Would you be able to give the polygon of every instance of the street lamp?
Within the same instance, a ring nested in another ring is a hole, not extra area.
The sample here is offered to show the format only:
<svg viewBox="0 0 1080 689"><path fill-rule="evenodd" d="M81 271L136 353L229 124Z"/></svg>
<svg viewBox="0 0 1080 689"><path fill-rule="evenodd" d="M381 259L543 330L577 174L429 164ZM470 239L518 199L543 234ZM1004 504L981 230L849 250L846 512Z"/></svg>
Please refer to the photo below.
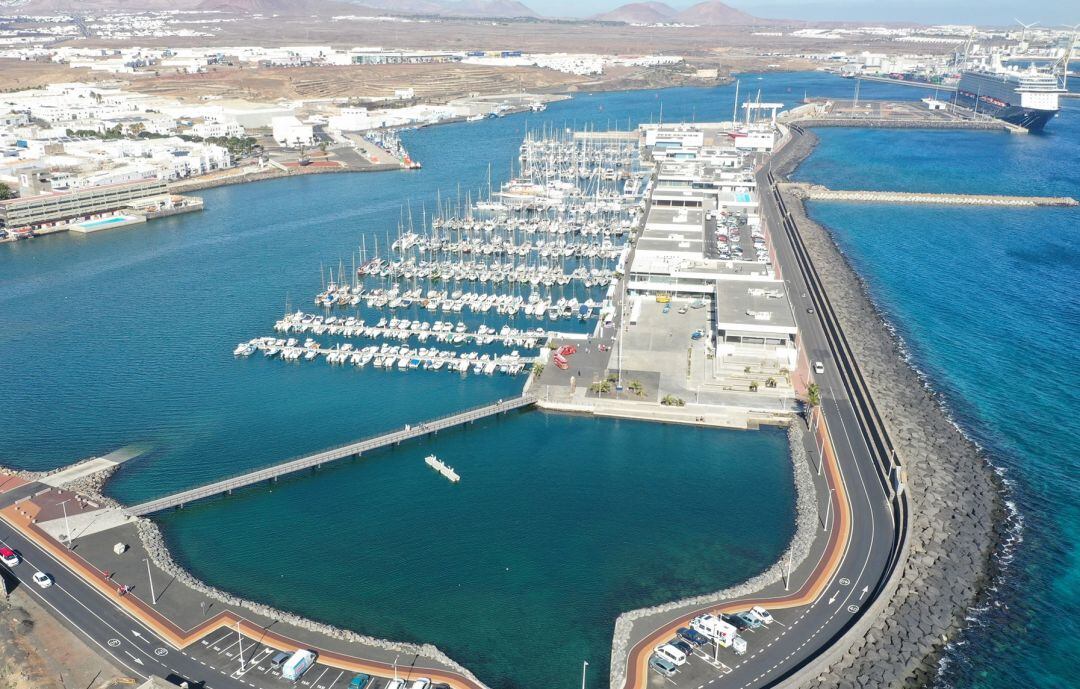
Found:
<svg viewBox="0 0 1080 689"><path fill-rule="evenodd" d="M70 501L70 498L60 503L63 510L66 535L67 546L70 550L71 546L71 532L66 508L66 504Z"/></svg>
<svg viewBox="0 0 1080 689"><path fill-rule="evenodd" d="M583 661L582 674L582 689L585 689L586 677L586 671L589 664L587 660Z"/></svg>
<svg viewBox="0 0 1080 689"><path fill-rule="evenodd" d="M150 566L150 562L148 558L143 558L143 561L146 563L149 582L152 599L152 604L156 605L156 595L154 591L154 587L152 578L152 574Z"/></svg>

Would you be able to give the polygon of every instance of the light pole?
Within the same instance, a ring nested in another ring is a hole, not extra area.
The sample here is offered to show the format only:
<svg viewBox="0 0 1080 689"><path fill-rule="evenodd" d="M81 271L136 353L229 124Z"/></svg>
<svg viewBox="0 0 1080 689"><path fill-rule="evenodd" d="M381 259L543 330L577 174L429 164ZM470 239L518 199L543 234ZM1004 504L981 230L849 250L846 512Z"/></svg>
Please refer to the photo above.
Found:
<svg viewBox="0 0 1080 689"><path fill-rule="evenodd" d="M824 520L823 526L823 530L827 529L831 512L832 497L835 492L835 489L830 489L830 493L827 497L827 508Z"/></svg>
<svg viewBox="0 0 1080 689"><path fill-rule="evenodd" d="M787 567L787 571L785 579L785 591L789 590L791 572L792 562L792 550L790 547L788 550Z"/></svg>
<svg viewBox="0 0 1080 689"><path fill-rule="evenodd" d="M149 582L152 599L152 604L156 605L156 595L154 591L154 587L152 579L152 574L150 566L150 562L148 558L143 558L143 561L146 563Z"/></svg>
<svg viewBox="0 0 1080 689"><path fill-rule="evenodd" d="M242 643L242 633L241 633L239 621L237 621L236 628L238 633L239 653L238 657L239 659L240 671L242 674L245 670L244 663L244 653Z"/></svg>
<svg viewBox="0 0 1080 689"><path fill-rule="evenodd" d="M586 671L589 664L587 660L584 660L582 668L582 689L585 689L586 677Z"/></svg>
<svg viewBox="0 0 1080 689"><path fill-rule="evenodd" d="M69 499L64 501L60 503L63 509L65 527L66 535L67 546L70 550L71 546L71 534L67 511L66 508L66 503L71 500Z"/></svg>

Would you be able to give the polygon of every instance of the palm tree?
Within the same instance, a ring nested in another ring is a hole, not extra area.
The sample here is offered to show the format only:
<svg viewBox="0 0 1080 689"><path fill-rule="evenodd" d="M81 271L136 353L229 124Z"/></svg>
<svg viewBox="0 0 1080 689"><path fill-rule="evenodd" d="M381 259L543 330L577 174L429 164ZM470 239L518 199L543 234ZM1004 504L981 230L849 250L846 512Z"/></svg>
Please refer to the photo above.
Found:
<svg viewBox="0 0 1080 689"><path fill-rule="evenodd" d="M820 393L820 389L817 383L811 383L807 389L807 401L810 406L813 407L819 406L821 402Z"/></svg>

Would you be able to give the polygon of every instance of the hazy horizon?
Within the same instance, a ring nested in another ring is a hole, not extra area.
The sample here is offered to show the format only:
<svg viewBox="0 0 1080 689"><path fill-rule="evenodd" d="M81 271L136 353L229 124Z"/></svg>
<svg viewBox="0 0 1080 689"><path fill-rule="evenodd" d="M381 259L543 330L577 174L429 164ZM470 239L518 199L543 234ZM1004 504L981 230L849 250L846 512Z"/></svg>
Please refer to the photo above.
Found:
<svg viewBox="0 0 1080 689"><path fill-rule="evenodd" d="M724 0L729 6L759 17L819 21L912 22L934 24L952 23L1007 26L1015 24L1017 18L1046 27L1070 25L1080 22L1080 12L1073 3L1062 0L1050 0L1022 6L1002 0L935 2L931 0L906 0L900 3L883 3L878 0L812 0L805 2L797 0ZM527 5L546 16L586 17L609 11L632 0L547 0L541 3L536 0L521 0ZM678 9L690 7L701 0L667 0L666 4Z"/></svg>

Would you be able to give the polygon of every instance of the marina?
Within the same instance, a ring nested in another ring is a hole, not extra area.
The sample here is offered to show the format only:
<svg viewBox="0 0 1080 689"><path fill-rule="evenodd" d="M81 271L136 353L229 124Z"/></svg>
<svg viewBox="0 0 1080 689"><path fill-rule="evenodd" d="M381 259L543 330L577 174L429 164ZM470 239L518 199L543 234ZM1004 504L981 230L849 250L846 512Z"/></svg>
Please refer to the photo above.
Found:
<svg viewBox="0 0 1080 689"><path fill-rule="evenodd" d="M289 311L273 325L276 333L310 337L257 337L238 344L233 354L243 358L260 351L265 357L295 362L324 358L328 363L399 371L424 370L516 375L531 371L541 347L563 340L587 340L604 326L612 326L617 312L617 285L631 251L630 238L641 224L647 186L636 138L547 132L527 134L519 147L518 174L496 187L488 177L487 190L475 202L469 194L450 203L437 198L435 212L404 210L396 231L368 244L366 236L348 262L320 272L322 285L312 302L324 312ZM455 349L391 344L387 342L446 345ZM555 331L529 324L536 322L559 323ZM314 337L337 337L339 342L324 344ZM489 348L460 351L464 346Z"/></svg>
<svg viewBox="0 0 1080 689"><path fill-rule="evenodd" d="M28 379L49 381L72 394L112 399L108 411L82 419L68 413L45 412L55 436L77 437L78 452L85 444L103 444L113 437L153 433L160 449L128 467L113 482L117 495L133 505L183 487L183 481L210 482L221 475L245 469L253 459L308 453L312 448L383 430L411 417L413 407L423 409L422 419L471 405L476 401L512 398L521 381L502 376L382 376L344 362L356 375L342 373L343 366L292 367L281 363L281 352L293 337L301 348L309 336L316 344L312 359L341 354L345 344L354 341L349 358L372 343L417 346L425 322L430 333L436 324L450 322L454 338L459 324L465 325L459 349L428 336L424 345L458 354L503 347L498 337L486 344L475 344L505 326L518 331L512 337L526 337L537 331L537 326L556 328L564 335L586 339L602 323L601 307L619 307L607 296L608 285L587 288L582 281L528 285L503 281L468 284L465 277L452 286L439 279L355 273L362 292L354 294L354 270L334 270L338 283L348 284L350 302L306 307L299 319L312 318L305 328L325 327L322 335L313 330L277 332L273 343L279 350L272 358L255 346L245 363L228 356L233 343L250 344L249 337L282 320L281 296L301 294L304 302L320 292L317 274L319 263L337 263L338 255L325 256L311 247L313 232L319 232L318 244L349 247L357 244L357 225L370 248L378 237L379 255L388 265L400 259L402 249L390 248L397 235L388 238L384 227L397 215L397 200L387 204L378 191L364 189L362 207L352 182L318 181L327 199L325 223L317 217L291 224L290 219L303 216L302 205L282 213L285 184L267 183L267 187L213 191L214 209L205 215L204 228L186 220L176 238L168 231L174 220L162 221L155 252L135 253L128 238L101 237L111 242L115 253L125 259L120 271L108 265L109 252L88 247L89 259L55 263L36 255L35 274L15 283L10 311L33 323L31 307L41 308L44 299L54 304L66 321L76 322L92 312L94 321L107 317L119 327L100 334L89 326L81 330L75 346L85 348L88 360L110 362L111 370L91 370L75 391L70 381L58 380L46 364L73 344L62 332L54 340L39 329L18 343L38 340L48 358L29 363ZM481 485L486 494L497 495L532 471L528 484L546 491L533 503L517 511L529 513L528 523L541 525L533 541L512 532L520 543L551 543L550 527L540 512L545 505L563 505L566 494L581 490L581 474L562 474L577 464L592 465L601 477L589 485L589 494L614 492L612 481L639 475L625 469L629 457L670 453L673 464L663 464L663 471L681 475L702 470L702 464L691 459L719 432L685 426L672 433L672 427L536 413L517 416L514 427L499 432L442 434L431 447L407 446L402 450L387 449L375 461L343 464L332 472L314 472L311 477L272 490L251 490L234 500L207 501L196 509L159 514L170 544L197 576L227 590L242 578L247 582L240 593L361 631L399 639L403 635L437 643L493 686L510 686L511 681L530 685L573 663L580 647L602 660L611 637L606 633L611 618L630 606L675 598L648 576L670 578L675 572L666 565L685 561L665 557L672 552L692 552L702 559L705 546L686 548L681 535L650 538L663 546L663 558L653 551L633 553L633 560L649 566L622 580L608 576L608 567L590 569L588 556L554 573L543 565L582 546L555 538L556 549L543 551L537 564L527 552L516 558L511 537L494 536L477 519L469 523L457 523L474 513L476 502L485 498L465 492ZM787 536L782 527L789 522L788 501L782 493L778 497L770 477L762 477L760 459L775 459L768 452L751 452L763 437L752 433L708 443L708 452L724 458L724 468L753 456L750 480L742 485L742 495L762 493L767 506L715 516L722 519L753 516L754 538L723 533L709 540L725 539L717 557L684 570L695 579L680 589L680 594L715 590L719 586L736 583L775 559ZM333 560L334 568L311 565L309 575L298 581L290 577L291 563L251 577L251 563L273 546L275 533L294 527L309 537L308 548L320 554L312 562ZM454 293L519 298L526 305L534 289L545 300L578 299L579 307L592 299L594 315L583 321L559 310L556 321L550 321L547 308L542 318L552 326L524 314L524 305L511 315L512 301L496 302L485 311L463 305L454 313ZM61 451L43 423L22 429L11 423L6 427L13 447L27 461L47 465ZM696 301L674 297L668 313L666 304L646 299L643 317L657 326L652 334L663 338L684 306L688 333L703 327L701 322L688 322L709 309L694 309ZM531 620L540 619L548 631L537 639L507 615L499 616L508 602L519 603L519 597L496 599L500 585L518 591L525 589L534 597L516 609ZM455 467L471 479L454 487L430 476L430 469L416 460L429 452L453 459ZM408 135L427 167L422 174L440 174L438 157L431 154L447 144L435 130ZM338 515L339 505L353 504L365 515L365 529L335 529L324 535L327 514ZM481 471L514 457L522 444L536 447L540 460L510 465L495 479L483 485ZM222 290L238 275L257 274L270 256L278 270L258 289ZM400 588L403 572L435 570L431 587L412 586L403 596ZM460 633L459 609L477 610L469 626L492 631L480 641ZM650 482L619 486L620 492L644 495L679 487ZM453 526L428 538L431 515L452 513ZM248 212L228 218L227 226L214 227L222 213L229 212L227 201L232 194ZM25 385L13 385L12 401L20 406L38 404ZM181 340L175 337L177 318L208 332ZM748 542L761 551L745 557L745 567L732 570L731 557ZM555 584L566 593L566 608L554 606L542 593ZM339 582L342 563L364 575L364 582ZM589 570L589 581L566 581L562 570ZM773 478L778 486L790 483L786 464L781 460ZM139 346L148 335L170 343L160 351ZM484 519L504 526L505 513L493 508L482 512ZM457 265L461 257L476 258L458 246L443 258ZM544 260L559 262L549 251L549 256L516 256L518 265L527 257L533 268ZM414 558L399 545L414 537L415 550L425 552L426 558ZM443 490L453 490L462 510L448 510ZM138 394L150 384L161 385L161 400ZM397 287L398 294L379 305L381 298L367 305L367 294L383 295ZM215 537L224 518L238 527L224 537ZM288 180L302 192L312 192L314 180ZM649 520L662 523L667 515L662 507L647 513ZM590 523L604 525L610 516L599 511L589 515ZM606 631L585 637L578 629L586 623ZM493 195L472 205L480 213L479 204L510 204ZM617 100L625 96L604 96L606 109L617 112ZM434 290L440 301L431 310L421 302ZM499 653L479 656L471 650L481 643ZM395 529L393 525L414 512L422 518ZM243 392L234 396L221 392L219 380ZM709 483L723 490L735 484L710 476ZM562 256L567 266L560 272L571 273L578 256ZM186 366L190 359L209 370L206 377ZM394 492L394 486L424 486L424 491ZM623 566L623 553L615 552L610 571ZM404 249L416 258L433 245ZM734 502L742 499L738 490L719 499ZM155 312L169 311L168 323L155 320ZM508 346L531 356L534 352L524 344ZM210 270L213 289L199 289ZM619 535L629 528L625 523L604 534ZM605 600L604 610L593 610L590 600ZM487 136L469 142L473 148L488 144ZM452 595L458 582L467 582L465 593ZM475 566L473 570L456 569L459 559ZM686 352L683 341L673 342L670 350ZM188 302L213 304L213 310L189 306ZM776 536L777 543L763 546L762 536ZM455 177L443 178L442 189L452 188ZM756 237L751 227L743 230L743 240ZM216 356L194 356L195 351L216 351ZM429 222L419 236L434 236ZM483 172L472 169L472 182L478 182ZM431 185L416 195L436 195ZM510 213L493 205L485 213ZM521 573L536 574L531 587ZM684 432L693 441L676 445ZM328 318L354 319L348 326ZM624 246L625 240L613 236L612 245ZM705 113L707 101L700 99L695 104ZM650 474L651 482L663 480L664 474ZM143 322L132 328L132 315L137 315ZM70 280L79 279L80 289L72 290ZM401 464L414 473L395 473ZM582 597L582 587L599 582ZM35 282L38 270L49 282ZM783 461L784 447L772 447ZM753 312L777 311L775 308L752 308ZM357 335L356 327L377 329ZM556 491L563 476L574 476ZM718 499L710 486L709 505ZM380 376L356 385L362 376ZM574 523L581 524L579 511L573 511ZM191 392L199 395L199 404L192 404ZM1055 209L1036 209L1029 212L1053 213ZM403 500L417 509L402 510ZM782 87L771 98L783 99ZM505 140L492 136L505 151ZM590 110L597 110L596 101L588 100ZM634 176L620 181L634 186ZM162 284L161 273L169 276L168 285ZM541 349L550 341L536 338ZM372 523L373 513L386 520ZM980 212L959 207L957 213ZM450 301L449 316L441 304ZM365 254L360 267L375 254ZM782 435L772 430L762 432L773 433L773 441ZM446 550L430 550L445 542ZM954 255L965 250L953 244ZM755 247L743 247L753 257ZM109 282L109 292L97 283ZM585 357L583 346L575 362ZM229 553L220 557L227 541ZM927 222L910 224L925 229ZM305 350L298 361L308 361ZM471 538L482 541L477 549ZM89 271L102 269L101 277ZM391 308L393 298L403 299ZM728 581L716 579L719 571ZM411 405L398 402L410 397Z"/></svg>

